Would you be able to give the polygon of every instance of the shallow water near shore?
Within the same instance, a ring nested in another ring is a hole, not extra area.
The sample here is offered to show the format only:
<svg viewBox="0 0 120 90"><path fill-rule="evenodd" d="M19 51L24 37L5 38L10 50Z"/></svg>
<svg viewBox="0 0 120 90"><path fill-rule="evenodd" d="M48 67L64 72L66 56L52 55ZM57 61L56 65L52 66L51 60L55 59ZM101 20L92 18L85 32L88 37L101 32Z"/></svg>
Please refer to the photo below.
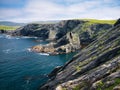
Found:
<svg viewBox="0 0 120 90"><path fill-rule="evenodd" d="M47 74L51 72L56 66L60 66L64 64L69 60L72 58L75 53L65 54L53 56L47 55L49 54L41 53L36 53L30 52L29 48L35 45L40 44L45 44L49 42L36 42L38 38L30 37L12 37L8 35L0 35L0 90L37 90L39 87L41 85L47 81L48 79Z"/></svg>

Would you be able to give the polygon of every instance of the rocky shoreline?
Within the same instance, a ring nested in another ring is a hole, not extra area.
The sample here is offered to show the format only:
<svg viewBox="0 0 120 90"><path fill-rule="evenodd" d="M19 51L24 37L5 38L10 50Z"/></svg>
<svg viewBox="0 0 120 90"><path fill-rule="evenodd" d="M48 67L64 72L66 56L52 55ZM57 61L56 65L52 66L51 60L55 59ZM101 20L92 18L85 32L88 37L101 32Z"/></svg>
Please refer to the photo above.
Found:
<svg viewBox="0 0 120 90"><path fill-rule="evenodd" d="M66 38L62 38L60 41L56 42L52 42L46 45L40 45L34 46L30 49L33 51L39 53L47 53L51 55L54 55L67 53L74 52L80 49L80 46L79 37L76 37L76 41L72 40L74 39L73 37L72 39L70 35L72 35L72 38L73 36L71 33L72 32L68 33ZM59 44L63 43L63 40L65 44L66 43L65 45L59 45ZM67 39L66 42L64 40Z"/></svg>
<svg viewBox="0 0 120 90"><path fill-rule="evenodd" d="M79 49L80 51L80 48L76 48L75 50L75 48L71 49L73 47L69 45L63 46L56 48L46 46L40 45L36 45L38 46L33 46L31 49L31 51L38 53L46 53L50 55L56 55L61 54L65 54L78 51Z"/></svg>
<svg viewBox="0 0 120 90"><path fill-rule="evenodd" d="M31 47L31 51L39 53L49 53L50 55L54 55L66 53L73 52L77 50L80 50L80 52L76 54L73 58L64 65L59 67L57 67L48 75L49 77L49 81L47 82L38 89L41 90L119 90L120 88L120 36L120 19L113 25L96 23L92 24L88 23L87 21L75 20L62 21L56 24L48 24L44 25L34 24L30 24L20 28L14 32L10 32L0 31L2 33L8 33L14 36L36 36L40 38L42 40L51 40L49 44L43 45L38 45Z"/></svg>
<svg viewBox="0 0 120 90"><path fill-rule="evenodd" d="M97 38L98 37L103 34L107 31L113 26L109 24L91 23L89 21L79 20L64 20L53 24L34 24L36 23L26 25L21 27L14 31L0 30L0 33L3 33L8 34L14 36L22 36L37 37L41 40L39 41L49 41L50 43L46 45L38 45L31 47L31 51L39 53L41 52L48 53L51 55L55 55L60 54L74 52L83 48L90 44L92 42L96 40Z"/></svg>

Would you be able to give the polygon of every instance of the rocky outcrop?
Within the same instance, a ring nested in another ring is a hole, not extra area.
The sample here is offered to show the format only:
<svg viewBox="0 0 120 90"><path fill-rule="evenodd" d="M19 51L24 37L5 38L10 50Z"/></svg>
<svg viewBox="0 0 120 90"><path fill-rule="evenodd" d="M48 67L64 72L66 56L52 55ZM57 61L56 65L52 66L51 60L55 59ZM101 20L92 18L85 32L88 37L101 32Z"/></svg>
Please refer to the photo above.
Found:
<svg viewBox="0 0 120 90"><path fill-rule="evenodd" d="M7 34L11 35L11 33L15 32L12 30L5 30L1 29L0 32L0 34Z"/></svg>
<svg viewBox="0 0 120 90"><path fill-rule="evenodd" d="M48 40L51 42L47 45L43 45L45 46L38 45L34 47L32 47L32 51L37 52L41 52L59 54L73 52L80 49L85 47L95 40L100 36L106 32L107 31L113 26L109 24L94 23L90 23L90 21L78 20L66 20L51 24L37 24L35 23L29 24L25 26L21 27L14 31L12 31L8 33L8 31L6 32L1 32L9 34L13 36L34 36L39 37L40 40ZM44 49L42 50L39 48L43 47Z"/></svg>
<svg viewBox="0 0 120 90"><path fill-rule="evenodd" d="M106 24L91 24L87 25L88 22L87 21L75 20L69 20L67 21L62 21L58 23L53 25L53 28L48 31L44 31L47 32L49 32L49 37L46 37L48 41L49 40L55 40L55 42L52 42L49 44L44 46L41 46L47 49L49 49L48 52L46 51L48 50L42 51L40 49L39 53L40 52L51 53L49 52L50 49L51 51L51 44L52 43L52 48L54 48L54 52L50 52L55 54L59 54L73 52L80 49L85 47L93 41L102 34L106 32L111 26L112 28L112 25ZM32 48L32 51L35 51L38 52L38 50L36 51L36 49Z"/></svg>
<svg viewBox="0 0 120 90"><path fill-rule="evenodd" d="M50 76L50 80L47 83L40 87L40 90L119 90L120 80L120 24L117 25L113 27L103 35L98 38L86 47L83 49L68 62L63 66L57 69L58 70L53 70L53 71ZM53 73L54 71L54 75Z"/></svg>
<svg viewBox="0 0 120 90"><path fill-rule="evenodd" d="M52 47L47 46L47 45L44 46L40 45L36 45L38 46L33 46L31 50L35 52L42 53L48 53L52 55L53 54L57 54L56 49Z"/></svg>
<svg viewBox="0 0 120 90"><path fill-rule="evenodd" d="M17 35L22 36L35 36L40 37L40 38L45 40L48 39L55 39L57 40L64 36L68 32L76 27L77 27L78 24L81 24L85 22L86 21L74 20L69 20L65 21L62 21L58 23L54 24L29 24L23 27L18 28L14 33L13 31L12 35L16 36L15 35L19 36Z"/></svg>
<svg viewBox="0 0 120 90"><path fill-rule="evenodd" d="M0 30L0 34L3 34L7 32L6 30Z"/></svg>
<svg viewBox="0 0 120 90"><path fill-rule="evenodd" d="M32 47L32 49L31 50L35 52L41 52L48 53L52 55L60 54L74 52L80 49L80 43L79 36L77 34L70 32L68 33L56 42L55 43L51 43L46 45L39 45Z"/></svg>
<svg viewBox="0 0 120 90"><path fill-rule="evenodd" d="M44 40L47 39L48 39L49 35L49 30L52 25L43 25L39 24L41 25L37 24L29 24L23 27L21 27L16 30L11 34L14 36L35 36L40 38Z"/></svg>
<svg viewBox="0 0 120 90"><path fill-rule="evenodd" d="M89 44L93 41L97 39L95 38L97 38L102 35L112 27L112 25L107 24L93 23L87 22L84 24L79 24L78 27L77 27L72 31L78 33L80 38L81 45L84 46L88 45Z"/></svg>

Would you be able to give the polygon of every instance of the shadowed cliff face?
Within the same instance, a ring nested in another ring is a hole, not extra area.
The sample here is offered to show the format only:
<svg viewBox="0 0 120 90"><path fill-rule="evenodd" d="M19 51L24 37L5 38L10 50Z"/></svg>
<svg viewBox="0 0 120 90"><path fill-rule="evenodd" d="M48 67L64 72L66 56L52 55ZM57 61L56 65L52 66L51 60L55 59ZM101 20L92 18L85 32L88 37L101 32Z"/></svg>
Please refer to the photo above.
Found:
<svg viewBox="0 0 120 90"><path fill-rule="evenodd" d="M39 52L43 52L47 53L49 52L53 54L59 54L73 52L80 49L85 47L107 31L113 26L109 24L93 23L89 22L91 21L74 20L65 20L54 24L29 24L25 26L21 27L14 31L10 32L9 33L14 36L34 36L39 37L39 39L43 40L47 40L51 41L48 45L42 46L40 46L38 45L32 48L32 51ZM8 33L8 32L9 31L4 31L6 32L4 33ZM3 33L5 32L3 31L0 32Z"/></svg>
<svg viewBox="0 0 120 90"><path fill-rule="evenodd" d="M54 24L29 24L23 27L19 28L14 32L13 31L12 35L27 36L34 36L41 37L41 39L50 39L52 38L50 37L55 37L51 39L59 39L62 37L68 32L76 27L77 27L78 24L80 24L84 23L84 21L76 20L68 20L66 21L62 21L58 23Z"/></svg>
<svg viewBox="0 0 120 90"><path fill-rule="evenodd" d="M48 39L56 40L60 39L64 36L69 32L74 32L80 35L81 39L81 41L94 38L98 35L96 34L100 34L101 32L101 35L103 30L103 32L105 31L112 27L112 25L108 24L93 23L89 23L89 21L75 20L64 20L66 21L61 21L57 23L53 24L29 24L25 26L19 28L11 33L14 36L35 36L40 37L40 38L45 40Z"/></svg>
<svg viewBox="0 0 120 90"><path fill-rule="evenodd" d="M97 37L98 37L107 31L113 26L108 24L93 23L89 23L89 21L75 20L66 20L64 21L60 21L59 23L53 24L29 24L25 26L20 28L13 32L12 33L13 36L17 35L22 36L36 36L40 38L42 40L48 40L52 41L50 44L43 46L42 47L38 45L32 48L32 51L39 52L43 52L47 53L49 52L53 54L58 54L73 52L81 48L81 47L83 48L87 46L88 44L97 39ZM54 53L53 52L54 50Z"/></svg>
<svg viewBox="0 0 120 90"><path fill-rule="evenodd" d="M86 47L83 49L68 62L63 66L60 67L53 70L49 75L51 79L44 85L39 89L42 90L118 90L120 89L119 85L120 87L120 22L117 22L111 29L102 35Z"/></svg>
<svg viewBox="0 0 120 90"><path fill-rule="evenodd" d="M111 26L112 28L112 25L106 24L102 24L90 23L87 21L73 20L70 20L66 21L62 21L55 25L59 26L60 27L54 30L51 30L49 31L53 33L53 36L50 32L48 40L55 40L55 42L52 42L46 46L47 45L43 46L42 47L45 48L45 49L40 50L41 46L36 45L38 46L36 48L36 46L32 48L32 51L39 52L49 53L53 55L58 54L73 52L77 51L75 50L80 50L80 49L85 47L93 41L97 39L97 37L98 37L103 34L107 31L108 31ZM51 38L49 37L54 36ZM46 51L46 47L47 49Z"/></svg>

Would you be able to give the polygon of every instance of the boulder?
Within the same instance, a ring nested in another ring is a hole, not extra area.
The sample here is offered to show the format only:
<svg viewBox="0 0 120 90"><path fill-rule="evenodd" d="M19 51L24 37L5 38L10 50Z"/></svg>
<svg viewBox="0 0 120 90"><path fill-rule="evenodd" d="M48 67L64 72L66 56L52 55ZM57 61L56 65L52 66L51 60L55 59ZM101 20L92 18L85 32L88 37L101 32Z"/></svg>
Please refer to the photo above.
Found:
<svg viewBox="0 0 120 90"><path fill-rule="evenodd" d="M44 52L44 47L39 45L35 46L30 49L35 52Z"/></svg>

